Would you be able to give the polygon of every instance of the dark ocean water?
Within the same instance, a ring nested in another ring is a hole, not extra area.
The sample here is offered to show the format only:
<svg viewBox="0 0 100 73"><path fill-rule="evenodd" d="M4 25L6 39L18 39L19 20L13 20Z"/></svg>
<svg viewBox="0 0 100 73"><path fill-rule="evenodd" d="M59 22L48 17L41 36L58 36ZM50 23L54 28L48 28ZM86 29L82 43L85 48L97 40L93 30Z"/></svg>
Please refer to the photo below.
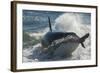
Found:
<svg viewBox="0 0 100 73"><path fill-rule="evenodd" d="M41 11L27 10L23 10L23 31L30 32L42 32L40 31L46 29L44 28L49 28L49 24L48 19L49 16L52 26L54 25L56 19L61 15L65 13L69 13L67 12L58 12L54 11L56 12L52 11ZM90 24L90 20L92 20L90 18L91 14L89 13L76 13L80 15L81 15L81 16L83 20L82 24L83 23L86 24Z"/></svg>
<svg viewBox="0 0 100 73"><path fill-rule="evenodd" d="M48 28L49 22L48 23L48 18L49 16L52 26L54 23L56 18L65 12L57 12L49 11L51 12L45 11L37 11L27 10L23 10L23 30L29 32L38 32L44 29L44 28Z"/></svg>

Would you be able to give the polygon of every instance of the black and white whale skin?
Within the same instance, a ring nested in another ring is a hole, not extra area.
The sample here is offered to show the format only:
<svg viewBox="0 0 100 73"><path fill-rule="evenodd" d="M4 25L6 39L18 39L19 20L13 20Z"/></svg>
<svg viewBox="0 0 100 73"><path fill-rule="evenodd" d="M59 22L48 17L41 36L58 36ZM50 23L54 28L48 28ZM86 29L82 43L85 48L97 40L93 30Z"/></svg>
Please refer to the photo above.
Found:
<svg viewBox="0 0 100 73"><path fill-rule="evenodd" d="M51 53L56 56L56 55L59 56L63 56L67 55L67 56L71 55L74 50L79 46L79 44L83 45L81 46L85 48L84 44L82 43L84 42L87 37L88 39L89 33L86 34L82 37L81 38L74 33L72 32L49 32L45 34L41 41L41 44L43 48L47 48L47 50L48 52L53 51Z"/></svg>

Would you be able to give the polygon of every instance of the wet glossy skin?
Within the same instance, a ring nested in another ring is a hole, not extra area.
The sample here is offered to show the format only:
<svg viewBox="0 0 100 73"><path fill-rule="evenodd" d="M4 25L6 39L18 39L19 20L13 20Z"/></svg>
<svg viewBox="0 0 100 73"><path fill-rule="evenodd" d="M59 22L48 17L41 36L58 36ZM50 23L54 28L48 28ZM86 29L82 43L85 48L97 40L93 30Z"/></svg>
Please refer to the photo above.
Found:
<svg viewBox="0 0 100 73"><path fill-rule="evenodd" d="M75 36L76 38L80 38L74 33L70 32L71 33L61 32L49 32L45 34L41 41L43 47L49 47L47 46L51 45L51 43L55 41L56 40L58 40L66 37L69 38L66 36L72 35L72 37Z"/></svg>

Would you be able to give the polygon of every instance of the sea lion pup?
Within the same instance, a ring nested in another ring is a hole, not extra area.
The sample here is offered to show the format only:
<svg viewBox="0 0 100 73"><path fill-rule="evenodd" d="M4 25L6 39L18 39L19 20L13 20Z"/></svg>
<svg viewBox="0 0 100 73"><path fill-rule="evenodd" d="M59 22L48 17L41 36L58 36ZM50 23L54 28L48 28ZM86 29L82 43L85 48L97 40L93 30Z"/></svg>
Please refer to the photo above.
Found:
<svg viewBox="0 0 100 73"><path fill-rule="evenodd" d="M83 45L81 46L85 48L84 44L82 43L84 42L87 37L88 39L89 33L86 34L82 37L81 38L74 33L72 32L49 32L45 34L41 41L41 44L43 48L47 48L47 49L49 53L52 49L52 51L54 54L55 55L63 56L66 55L64 54L71 55L73 51L77 48L79 44Z"/></svg>

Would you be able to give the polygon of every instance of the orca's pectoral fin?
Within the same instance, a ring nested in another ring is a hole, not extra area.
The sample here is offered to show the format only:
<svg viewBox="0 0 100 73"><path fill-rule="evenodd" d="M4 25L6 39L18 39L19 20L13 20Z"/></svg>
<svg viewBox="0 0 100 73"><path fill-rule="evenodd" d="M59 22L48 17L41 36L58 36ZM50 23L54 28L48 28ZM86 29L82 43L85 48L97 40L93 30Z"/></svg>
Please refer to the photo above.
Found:
<svg viewBox="0 0 100 73"><path fill-rule="evenodd" d="M89 33L85 34L83 37L79 38L81 39L79 40L83 48L85 48L84 44L82 43L86 40L85 39L89 37Z"/></svg>
<svg viewBox="0 0 100 73"><path fill-rule="evenodd" d="M82 42L81 44L84 49L85 47L83 43Z"/></svg>

